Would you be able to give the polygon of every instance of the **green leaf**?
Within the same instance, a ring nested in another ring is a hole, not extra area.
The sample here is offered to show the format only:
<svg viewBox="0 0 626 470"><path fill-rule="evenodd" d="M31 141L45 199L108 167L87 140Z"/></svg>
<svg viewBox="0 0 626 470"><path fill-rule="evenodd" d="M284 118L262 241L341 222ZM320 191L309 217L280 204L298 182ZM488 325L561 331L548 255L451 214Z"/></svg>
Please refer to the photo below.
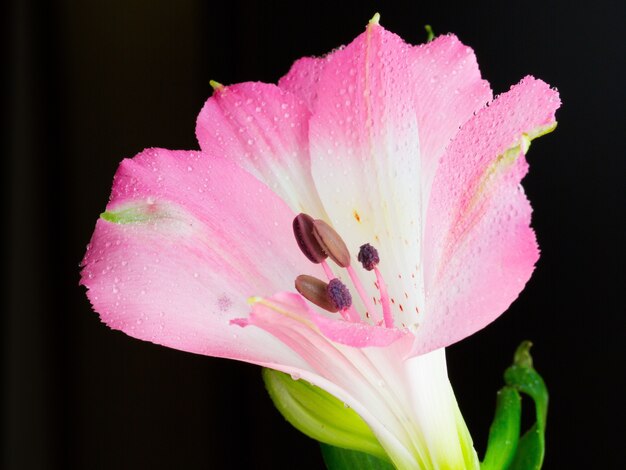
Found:
<svg viewBox="0 0 626 470"><path fill-rule="evenodd" d="M303 380L294 380L290 375L270 369L263 369L263 378L267 389L276 407L289 423L308 436L323 443L342 448L354 450L376 456L382 459L388 459L387 455L369 427L355 411L327 392Z"/></svg>
<svg viewBox="0 0 626 470"><path fill-rule="evenodd" d="M545 452L545 429L547 416L548 394L546 386L542 378L533 367L533 362L529 351L532 345L531 341L523 341L515 352L513 364L504 372L505 385L498 393L495 416L491 426L487 449L484 461L481 465L481 470L541 470ZM536 421L523 436L519 438L521 422L521 402L520 393L528 395L534 402L536 414Z"/></svg>
<svg viewBox="0 0 626 470"><path fill-rule="evenodd" d="M321 447L323 458L328 470L342 470L346 469L373 470L392 470L396 467L386 461L377 458L371 455L364 453L332 446L322 443Z"/></svg>

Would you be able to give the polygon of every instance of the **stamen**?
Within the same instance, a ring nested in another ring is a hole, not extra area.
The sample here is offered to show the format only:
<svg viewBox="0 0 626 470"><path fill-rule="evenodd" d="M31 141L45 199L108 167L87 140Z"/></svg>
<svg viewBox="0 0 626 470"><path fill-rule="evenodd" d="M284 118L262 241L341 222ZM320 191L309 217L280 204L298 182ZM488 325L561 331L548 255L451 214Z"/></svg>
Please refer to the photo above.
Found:
<svg viewBox="0 0 626 470"><path fill-rule="evenodd" d="M329 265L326 261L323 261L320 263L329 281L335 278L336 277Z"/></svg>
<svg viewBox="0 0 626 470"><path fill-rule="evenodd" d="M357 257L358 261L362 263L364 269L368 271L373 270L376 265L380 262L380 258L378 253L376 249L368 243L361 246Z"/></svg>
<svg viewBox="0 0 626 470"><path fill-rule="evenodd" d="M307 214L301 213L293 219L293 232L299 247L305 256L313 263L320 263L328 257L324 249L317 240L317 238L314 234L314 219Z"/></svg>
<svg viewBox="0 0 626 470"><path fill-rule="evenodd" d="M360 316L352 304L352 297L347 287L338 279L334 278L329 282L327 290L330 297L337 306L344 320L357 323L361 321Z"/></svg>
<svg viewBox="0 0 626 470"><path fill-rule="evenodd" d="M382 275L377 267L375 265L374 270L376 275L377 283L380 292L381 298L381 302L383 309L383 317L385 326L389 328L394 328L394 322L393 315L391 311L390 299Z"/></svg>
<svg viewBox="0 0 626 470"><path fill-rule="evenodd" d="M333 313L339 312L346 321L356 322L360 322L361 318L352 305L352 298L350 293L346 286L337 278L333 278L328 284L312 276L304 275L299 275L295 281L295 288L301 295L311 302L323 309Z"/></svg>
<svg viewBox="0 0 626 470"><path fill-rule="evenodd" d="M302 296L314 304L327 311L334 313L338 312L340 309L329 294L329 284L312 276L306 275L299 275L295 281L295 288Z"/></svg>
<svg viewBox="0 0 626 470"><path fill-rule="evenodd" d="M360 280L357 275L352 266L348 266L347 269L349 275L353 283L353 284L362 300L367 311L375 324L380 321L380 315L371 300L364 288Z"/></svg>
<svg viewBox="0 0 626 470"><path fill-rule="evenodd" d="M346 245L340 236L332 227L322 220L316 219L313 223L313 235L323 250L335 263L344 268L350 265L350 254Z"/></svg>
<svg viewBox="0 0 626 470"><path fill-rule="evenodd" d="M348 289L339 279L336 278L331 280L328 284L327 288L327 292L329 297L337 308L337 310L344 310L349 308L352 304L352 298L350 293Z"/></svg>

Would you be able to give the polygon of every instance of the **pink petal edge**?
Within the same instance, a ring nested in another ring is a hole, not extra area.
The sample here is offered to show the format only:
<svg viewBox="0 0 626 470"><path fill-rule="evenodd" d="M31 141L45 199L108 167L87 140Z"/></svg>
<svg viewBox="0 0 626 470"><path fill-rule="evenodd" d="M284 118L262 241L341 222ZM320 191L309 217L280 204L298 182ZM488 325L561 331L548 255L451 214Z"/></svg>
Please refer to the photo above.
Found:
<svg viewBox="0 0 626 470"><path fill-rule="evenodd" d="M435 177L428 212L425 242L425 276L427 299L427 315L418 329L413 354L420 354L452 344L478 331L501 315L517 297L530 277L539 254L534 232L530 227L531 209L520 183L528 168L524 155L526 134L550 127L555 123L554 113L560 104L558 93L540 80L528 77L501 95L464 125L444 155ZM512 154L502 155L516 145L521 147Z"/></svg>
<svg viewBox="0 0 626 470"><path fill-rule="evenodd" d="M148 149L131 160L124 160L117 172L108 211L123 214L129 210L141 215L140 220L119 224L100 218L83 262L81 283L86 286L93 306L105 323L134 337L186 351L259 363L277 363L306 369L307 365L291 350L267 333L257 329L241 329L229 323L230 319L243 315L250 309L245 299L252 295L269 295L293 285L293 279L304 270L314 273L320 270L306 261L299 252L290 227L294 213L264 185L232 163L222 159L210 158L200 152L190 152Z"/></svg>

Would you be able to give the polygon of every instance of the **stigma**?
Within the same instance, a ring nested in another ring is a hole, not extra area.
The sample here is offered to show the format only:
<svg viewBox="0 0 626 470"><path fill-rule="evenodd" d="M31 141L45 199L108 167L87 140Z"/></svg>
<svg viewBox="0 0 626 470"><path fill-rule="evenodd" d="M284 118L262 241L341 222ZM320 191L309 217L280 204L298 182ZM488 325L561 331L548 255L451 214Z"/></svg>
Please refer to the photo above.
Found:
<svg viewBox="0 0 626 470"><path fill-rule="evenodd" d="M371 271L377 266L380 261L379 255L377 250L373 246L368 243L361 246L357 257L358 260L367 271Z"/></svg>

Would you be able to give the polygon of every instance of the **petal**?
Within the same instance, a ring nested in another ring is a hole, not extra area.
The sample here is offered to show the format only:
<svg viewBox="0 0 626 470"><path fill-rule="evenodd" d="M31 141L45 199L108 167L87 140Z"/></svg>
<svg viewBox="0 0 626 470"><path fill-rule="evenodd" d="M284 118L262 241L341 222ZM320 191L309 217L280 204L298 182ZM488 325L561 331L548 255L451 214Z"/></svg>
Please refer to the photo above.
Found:
<svg viewBox="0 0 626 470"><path fill-rule="evenodd" d="M318 331L316 327L308 318L309 310L306 304L299 295L289 294L278 294L270 298L260 299L254 303L252 312L249 317L250 324L269 332L304 358L310 366L310 370L299 370L295 368L276 368L292 375L296 379L303 379L327 391L355 410L371 428L398 468L418 468L410 434L413 430L406 427L409 411L399 408L394 395L384 390L385 384L381 382L381 374L369 356L383 355L385 359L377 363L401 363L401 357L407 353L410 347L410 341L398 341L386 348L374 348L358 349L332 342Z"/></svg>
<svg viewBox="0 0 626 470"><path fill-rule="evenodd" d="M395 328L388 328L380 326L373 326L367 323L355 323L338 319L331 319L314 311L310 311L310 318L327 338L333 341L350 346L358 348L369 347L386 347L398 340L410 334L406 331Z"/></svg>
<svg viewBox="0 0 626 470"><path fill-rule="evenodd" d="M480 112L464 126L444 155L434 180L428 212L425 247L425 278L428 303L425 316L416 334L415 354L420 354L455 342L479 330L503 313L518 295L530 277L539 255L534 233L530 227L531 208L519 183L528 170L524 156L532 139L553 129L555 125L554 114L560 103L557 92L541 81L527 77Z"/></svg>
<svg viewBox="0 0 626 470"><path fill-rule="evenodd" d="M311 114L305 104L295 96L279 88L275 85L249 82L225 87L217 87L214 94L205 104L198 117L196 128L197 137L203 151L212 156L221 156L235 162L270 187L296 212L321 213L322 209L311 175L308 148L308 122Z"/></svg>
<svg viewBox="0 0 626 470"><path fill-rule="evenodd" d="M467 57L466 48L461 52L455 51L459 44L451 39L438 42L436 47L414 48L376 24L370 24L365 32L347 47L331 55L319 81L317 108L311 120L310 134L313 177L330 220L354 254L366 242L375 245L381 256L380 270L386 280L398 328L413 323L424 304L420 264L423 218L427 196L422 190L423 183L431 178L424 174L424 168L434 167L431 163L422 165L437 156L425 156L422 151L420 121L427 121L430 105L445 105L444 95L455 93L429 78L441 68L443 75L458 66L442 65L452 57ZM472 113L462 105L464 116L455 118L448 129L427 140L431 150L440 148L462 121ZM370 295L376 298L378 294L372 279L364 284ZM454 114L454 110L443 107L442 114ZM467 75L478 75L468 64ZM417 82L421 88L407 86ZM422 76L420 66L427 74ZM425 124L426 131L433 128Z"/></svg>
<svg viewBox="0 0 626 470"><path fill-rule="evenodd" d="M328 56L320 58L310 57L305 57L298 60L293 64L288 73L279 80L278 85L281 88L299 97L307 106L313 112L317 101L317 91L318 85L322 71L328 62Z"/></svg>
<svg viewBox="0 0 626 470"><path fill-rule="evenodd" d="M110 203L96 227L90 246L83 261L82 282L88 289L89 298L105 323L134 337L195 353L233 358L264 364L280 363L306 368L306 364L294 353L270 335L255 329L242 329L229 323L233 317L245 315L249 308L245 300L252 295L269 295L277 290L291 288L295 276L305 270L316 271L301 255L291 232L292 212L264 185L232 163L222 159L210 158L199 152L180 152L152 149L122 163L116 175Z"/></svg>
<svg viewBox="0 0 626 470"><path fill-rule="evenodd" d="M377 247L382 257L380 269L386 279L399 327L415 322L418 312L425 305L421 265L422 227L433 174L441 153L457 130L491 95L488 85L481 79L473 52L452 36L446 36L421 47L408 46L399 37L371 23L366 32L347 47L328 57L319 82L317 108L311 123L311 151L313 174L328 215L354 253L362 243L370 242ZM364 283L370 295L376 299L379 295L372 282ZM317 71L320 65L308 67Z"/></svg>
<svg viewBox="0 0 626 470"><path fill-rule="evenodd" d="M430 42L410 49L409 58L413 74L410 83L416 94L414 105L417 114L420 146L422 194L427 201L437 164L446 147L458 131L460 127L488 102L492 100L492 93L488 82L482 79L473 50L460 42L456 36L451 34L438 37Z"/></svg>
<svg viewBox="0 0 626 470"><path fill-rule="evenodd" d="M301 322L316 330L329 340L342 344L358 348L369 347L385 347L410 334L408 331L398 329L375 326L365 323L355 323L338 318L333 318L319 312L307 303L301 295L288 292L279 292L264 302L270 302L275 310L280 308L286 315L294 316L293 312L298 312L297 316ZM255 323L251 317L250 323Z"/></svg>
<svg viewBox="0 0 626 470"><path fill-rule="evenodd" d="M411 403L412 421L420 433L420 446L423 455L427 455L432 463L434 468L476 470L480 468L476 453L473 448L472 441L465 423L461 414L448 376L444 348L420 356L411 358L404 362L405 372L405 378L410 388L409 399Z"/></svg>

